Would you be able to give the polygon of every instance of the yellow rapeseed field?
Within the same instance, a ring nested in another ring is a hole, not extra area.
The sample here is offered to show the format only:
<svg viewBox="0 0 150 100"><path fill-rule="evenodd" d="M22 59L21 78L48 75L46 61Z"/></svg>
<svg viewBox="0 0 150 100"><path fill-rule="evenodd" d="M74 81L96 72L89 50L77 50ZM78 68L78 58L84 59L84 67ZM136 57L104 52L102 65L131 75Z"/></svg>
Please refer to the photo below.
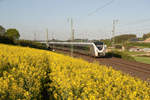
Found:
<svg viewBox="0 0 150 100"><path fill-rule="evenodd" d="M115 70L110 67L109 68L105 66L94 63L89 63L85 61L80 59L76 59L66 56L48 51L34 49L22 47L0 44L0 99L4 100L8 99L13 100L19 99L22 100L41 99L72 100L150 100L150 84L139 79L131 77L132 76L122 74L121 72Z"/></svg>

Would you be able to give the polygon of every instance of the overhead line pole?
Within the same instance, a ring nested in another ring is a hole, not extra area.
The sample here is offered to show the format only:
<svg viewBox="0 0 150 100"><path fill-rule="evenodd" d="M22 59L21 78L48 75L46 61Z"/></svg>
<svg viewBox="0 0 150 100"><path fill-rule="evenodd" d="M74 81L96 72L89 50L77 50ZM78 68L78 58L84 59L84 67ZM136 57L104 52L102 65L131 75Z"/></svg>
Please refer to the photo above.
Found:
<svg viewBox="0 0 150 100"><path fill-rule="evenodd" d="M48 29L46 29L46 37L47 41L46 39L47 45L48 47Z"/></svg>
<svg viewBox="0 0 150 100"><path fill-rule="evenodd" d="M48 43L48 29L46 29L46 33L47 41Z"/></svg>
<svg viewBox="0 0 150 100"><path fill-rule="evenodd" d="M113 24L112 37L112 46L114 46L115 40L115 35L116 27L116 23L119 21L117 20L113 20Z"/></svg>
<svg viewBox="0 0 150 100"><path fill-rule="evenodd" d="M75 41L74 40L74 34L73 23L73 19L71 17L71 42ZM71 46L71 56L73 56L73 43Z"/></svg>
<svg viewBox="0 0 150 100"><path fill-rule="evenodd" d="M52 32L52 42L54 42L54 34ZM54 43L53 45L53 52L54 50Z"/></svg>
<svg viewBox="0 0 150 100"><path fill-rule="evenodd" d="M34 41L36 41L36 33L34 33Z"/></svg>
<svg viewBox="0 0 150 100"><path fill-rule="evenodd" d="M112 43L113 45L111 46L114 46L114 42L115 42L114 38L115 34L115 20L113 20L113 26L112 35L113 39L112 37Z"/></svg>
<svg viewBox="0 0 150 100"><path fill-rule="evenodd" d="M74 39L74 34L73 23L73 19L71 17L71 28L72 38L72 42Z"/></svg>

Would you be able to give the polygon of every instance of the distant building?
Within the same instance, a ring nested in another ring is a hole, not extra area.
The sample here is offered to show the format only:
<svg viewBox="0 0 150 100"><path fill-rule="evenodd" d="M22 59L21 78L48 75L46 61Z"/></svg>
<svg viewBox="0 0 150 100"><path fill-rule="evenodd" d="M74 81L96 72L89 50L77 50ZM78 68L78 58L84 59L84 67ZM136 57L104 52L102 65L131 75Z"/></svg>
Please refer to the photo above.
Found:
<svg viewBox="0 0 150 100"><path fill-rule="evenodd" d="M142 48L136 47L132 47L128 50L131 52L150 52L150 48Z"/></svg>
<svg viewBox="0 0 150 100"><path fill-rule="evenodd" d="M137 47L132 47L128 50L131 52L138 52L142 51L142 49Z"/></svg>
<svg viewBox="0 0 150 100"><path fill-rule="evenodd" d="M143 52L150 52L150 48L143 48L143 50L142 48Z"/></svg>

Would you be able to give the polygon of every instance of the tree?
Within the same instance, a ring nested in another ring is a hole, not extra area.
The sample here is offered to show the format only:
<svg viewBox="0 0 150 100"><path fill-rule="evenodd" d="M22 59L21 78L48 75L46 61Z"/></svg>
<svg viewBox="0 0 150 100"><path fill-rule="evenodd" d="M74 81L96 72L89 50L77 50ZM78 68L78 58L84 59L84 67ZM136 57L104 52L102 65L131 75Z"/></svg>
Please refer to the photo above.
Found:
<svg viewBox="0 0 150 100"><path fill-rule="evenodd" d="M16 40L17 39L19 39L20 35L18 30L16 29L8 29L6 33L5 32L5 36L10 37Z"/></svg>
<svg viewBox="0 0 150 100"><path fill-rule="evenodd" d="M113 44L112 43L111 39L102 39L99 41L104 42L104 44L108 45L106 46L109 47Z"/></svg>
<svg viewBox="0 0 150 100"><path fill-rule="evenodd" d="M5 29L5 28L0 25L0 35L4 35L6 30Z"/></svg>
<svg viewBox="0 0 150 100"><path fill-rule="evenodd" d="M122 34L124 35L119 35L112 38L112 39L116 40L113 42L118 43L123 43L131 39L137 38L136 37L136 35L134 34Z"/></svg>
<svg viewBox="0 0 150 100"><path fill-rule="evenodd" d="M144 40L148 38L150 38L150 33L146 33L148 34L144 34L143 37Z"/></svg>

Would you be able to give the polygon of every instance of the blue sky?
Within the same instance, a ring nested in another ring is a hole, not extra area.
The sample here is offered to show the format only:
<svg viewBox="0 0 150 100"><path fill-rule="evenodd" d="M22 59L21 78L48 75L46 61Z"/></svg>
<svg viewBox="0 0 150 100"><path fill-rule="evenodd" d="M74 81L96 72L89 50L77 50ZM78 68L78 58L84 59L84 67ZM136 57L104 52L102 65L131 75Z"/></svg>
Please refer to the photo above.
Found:
<svg viewBox="0 0 150 100"><path fill-rule="evenodd" d="M111 1L112 0L0 0L0 25L4 26L6 29L11 28L16 28L19 30L22 39L34 39L34 33L36 33L36 39L46 39L46 28L48 28L49 32L49 38L51 39L53 33L56 39L67 39L71 38L70 25L67 19L72 17L74 21L75 37L76 38L86 38L93 39L110 38L112 35L111 30L112 32L112 23L113 19L118 19L119 21L117 25L116 26L116 35L123 34L131 33L136 34L140 36L145 33L150 32L150 12L149 14L150 8L150 0L115 0L110 4L102 9L99 10L91 15L88 15L93 12L98 8L102 7L107 3Z"/></svg>

